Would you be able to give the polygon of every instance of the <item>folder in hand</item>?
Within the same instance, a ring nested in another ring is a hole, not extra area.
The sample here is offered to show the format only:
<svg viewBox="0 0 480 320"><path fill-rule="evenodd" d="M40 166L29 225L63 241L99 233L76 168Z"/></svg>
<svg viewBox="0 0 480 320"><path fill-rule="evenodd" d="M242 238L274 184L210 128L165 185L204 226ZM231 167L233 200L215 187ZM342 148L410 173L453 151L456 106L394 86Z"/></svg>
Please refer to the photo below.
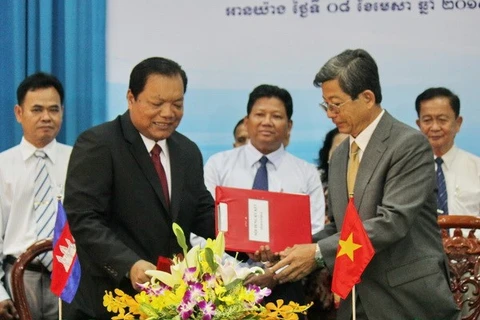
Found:
<svg viewBox="0 0 480 320"><path fill-rule="evenodd" d="M223 232L225 237L225 246L227 250L242 252L255 252L262 245L269 245L272 252L278 252L295 244L312 243L310 213L310 202L309 195L274 192L259 190L233 188L216 186L216 232Z"/></svg>

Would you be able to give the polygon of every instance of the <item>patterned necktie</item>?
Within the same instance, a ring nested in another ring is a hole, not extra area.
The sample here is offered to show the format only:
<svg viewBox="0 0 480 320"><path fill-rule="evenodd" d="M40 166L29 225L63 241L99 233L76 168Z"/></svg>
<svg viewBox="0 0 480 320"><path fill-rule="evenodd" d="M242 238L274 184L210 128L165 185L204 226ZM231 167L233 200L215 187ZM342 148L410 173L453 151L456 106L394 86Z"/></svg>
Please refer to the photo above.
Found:
<svg viewBox="0 0 480 320"><path fill-rule="evenodd" d="M354 192L354 188L356 177L358 171L359 165L359 148L355 141L351 144L348 166L347 177L347 188L349 197L353 197Z"/></svg>
<svg viewBox="0 0 480 320"><path fill-rule="evenodd" d="M255 176L252 189L265 190L269 191L268 190L268 176L267 169L266 165L268 161L268 157L262 156L259 161L261 165L260 165Z"/></svg>
<svg viewBox="0 0 480 320"><path fill-rule="evenodd" d="M165 199L167 207L168 208L170 204L170 201L168 185L166 174L163 166L160 160L160 154L162 150L160 146L157 144L155 144L151 151L151 155L152 161L157 172L157 174L161 183L162 189Z"/></svg>
<svg viewBox="0 0 480 320"><path fill-rule="evenodd" d="M437 165L436 176L438 193L437 191L437 206L440 214L448 214L448 201L447 194L446 183L442 167L443 159L440 157L436 157L435 161Z"/></svg>
<svg viewBox="0 0 480 320"><path fill-rule="evenodd" d="M46 156L45 152L41 150L36 150L35 155L37 161L35 169L34 192L34 210L36 221L37 239L43 239L52 237L55 221L56 208L54 198L52 184L46 165ZM39 260L47 269L51 271L52 265L52 252L50 251L39 256Z"/></svg>

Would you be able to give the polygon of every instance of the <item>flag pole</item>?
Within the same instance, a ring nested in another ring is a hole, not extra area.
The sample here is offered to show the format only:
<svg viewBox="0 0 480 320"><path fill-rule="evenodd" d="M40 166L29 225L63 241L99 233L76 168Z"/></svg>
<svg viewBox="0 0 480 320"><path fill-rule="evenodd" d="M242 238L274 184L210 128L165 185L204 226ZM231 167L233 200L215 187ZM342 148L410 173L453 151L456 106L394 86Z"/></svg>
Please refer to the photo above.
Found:
<svg viewBox="0 0 480 320"><path fill-rule="evenodd" d="M355 284L352 288L352 320L356 320L356 299L355 288Z"/></svg>
<svg viewBox="0 0 480 320"><path fill-rule="evenodd" d="M58 299L58 310L59 320L60 320L64 319L62 317L62 301L60 297Z"/></svg>
<svg viewBox="0 0 480 320"><path fill-rule="evenodd" d="M63 185L61 184L60 183L57 187L58 190L56 191L58 192L57 197L58 202L62 202L63 192ZM60 297L58 297L58 312L59 320L62 320L63 318L62 313L62 301ZM53 252L53 247L52 250ZM57 213L58 215L58 212Z"/></svg>

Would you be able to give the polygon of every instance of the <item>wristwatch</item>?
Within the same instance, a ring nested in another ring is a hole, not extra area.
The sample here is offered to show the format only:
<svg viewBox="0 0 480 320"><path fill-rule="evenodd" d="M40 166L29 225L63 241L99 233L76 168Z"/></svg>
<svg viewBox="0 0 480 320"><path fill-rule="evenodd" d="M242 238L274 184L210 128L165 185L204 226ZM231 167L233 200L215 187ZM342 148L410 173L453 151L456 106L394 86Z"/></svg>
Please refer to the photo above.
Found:
<svg viewBox="0 0 480 320"><path fill-rule="evenodd" d="M315 254L314 258L315 258L316 265L318 269L325 267L325 262L322 255L321 254L320 248L318 244L316 246Z"/></svg>

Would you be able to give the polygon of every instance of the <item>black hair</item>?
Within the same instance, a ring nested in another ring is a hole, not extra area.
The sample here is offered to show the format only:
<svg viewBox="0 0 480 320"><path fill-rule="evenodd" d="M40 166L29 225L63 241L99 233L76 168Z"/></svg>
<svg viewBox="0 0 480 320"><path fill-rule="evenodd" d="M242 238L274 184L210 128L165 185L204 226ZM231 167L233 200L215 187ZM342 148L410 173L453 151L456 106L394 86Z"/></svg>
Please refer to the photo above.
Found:
<svg viewBox="0 0 480 320"><path fill-rule="evenodd" d="M293 113L293 103L292 98L289 92L285 89L272 85L263 84L258 86L250 93L249 98L247 105L247 114L251 114L250 113L256 101L261 98L266 97L270 98L273 97L277 98L282 101L285 107L287 118L290 120Z"/></svg>
<svg viewBox="0 0 480 320"><path fill-rule="evenodd" d="M420 113L421 103L428 100L439 97L444 97L448 99L451 107L453 109L456 119L460 114L460 101L459 97L450 90L446 88L442 87L432 87L434 88L429 88L424 91L419 95L417 97L415 101L415 107L418 117L420 117Z"/></svg>
<svg viewBox="0 0 480 320"><path fill-rule="evenodd" d="M244 120L244 118L243 118L239 120L235 126L233 130L233 135L235 139L235 137L236 131L238 127L242 124L243 124Z"/></svg>
<svg viewBox="0 0 480 320"><path fill-rule="evenodd" d="M29 76L23 80L20 84L17 89L17 104L22 105L24 101L26 95L28 91L34 91L37 89L43 89L53 87L58 93L60 97L61 103L63 106L64 96L64 90L62 85L60 81L54 76L50 74L42 72L38 72Z"/></svg>
<svg viewBox="0 0 480 320"><path fill-rule="evenodd" d="M171 77L178 75L180 75L183 81L184 89L184 93L186 92L188 79L185 72L178 63L169 59L160 57L152 57L146 59L142 61L134 67L130 75L129 89L134 97L136 99L139 94L143 91L146 83L149 76L153 74L157 74L166 76Z"/></svg>

